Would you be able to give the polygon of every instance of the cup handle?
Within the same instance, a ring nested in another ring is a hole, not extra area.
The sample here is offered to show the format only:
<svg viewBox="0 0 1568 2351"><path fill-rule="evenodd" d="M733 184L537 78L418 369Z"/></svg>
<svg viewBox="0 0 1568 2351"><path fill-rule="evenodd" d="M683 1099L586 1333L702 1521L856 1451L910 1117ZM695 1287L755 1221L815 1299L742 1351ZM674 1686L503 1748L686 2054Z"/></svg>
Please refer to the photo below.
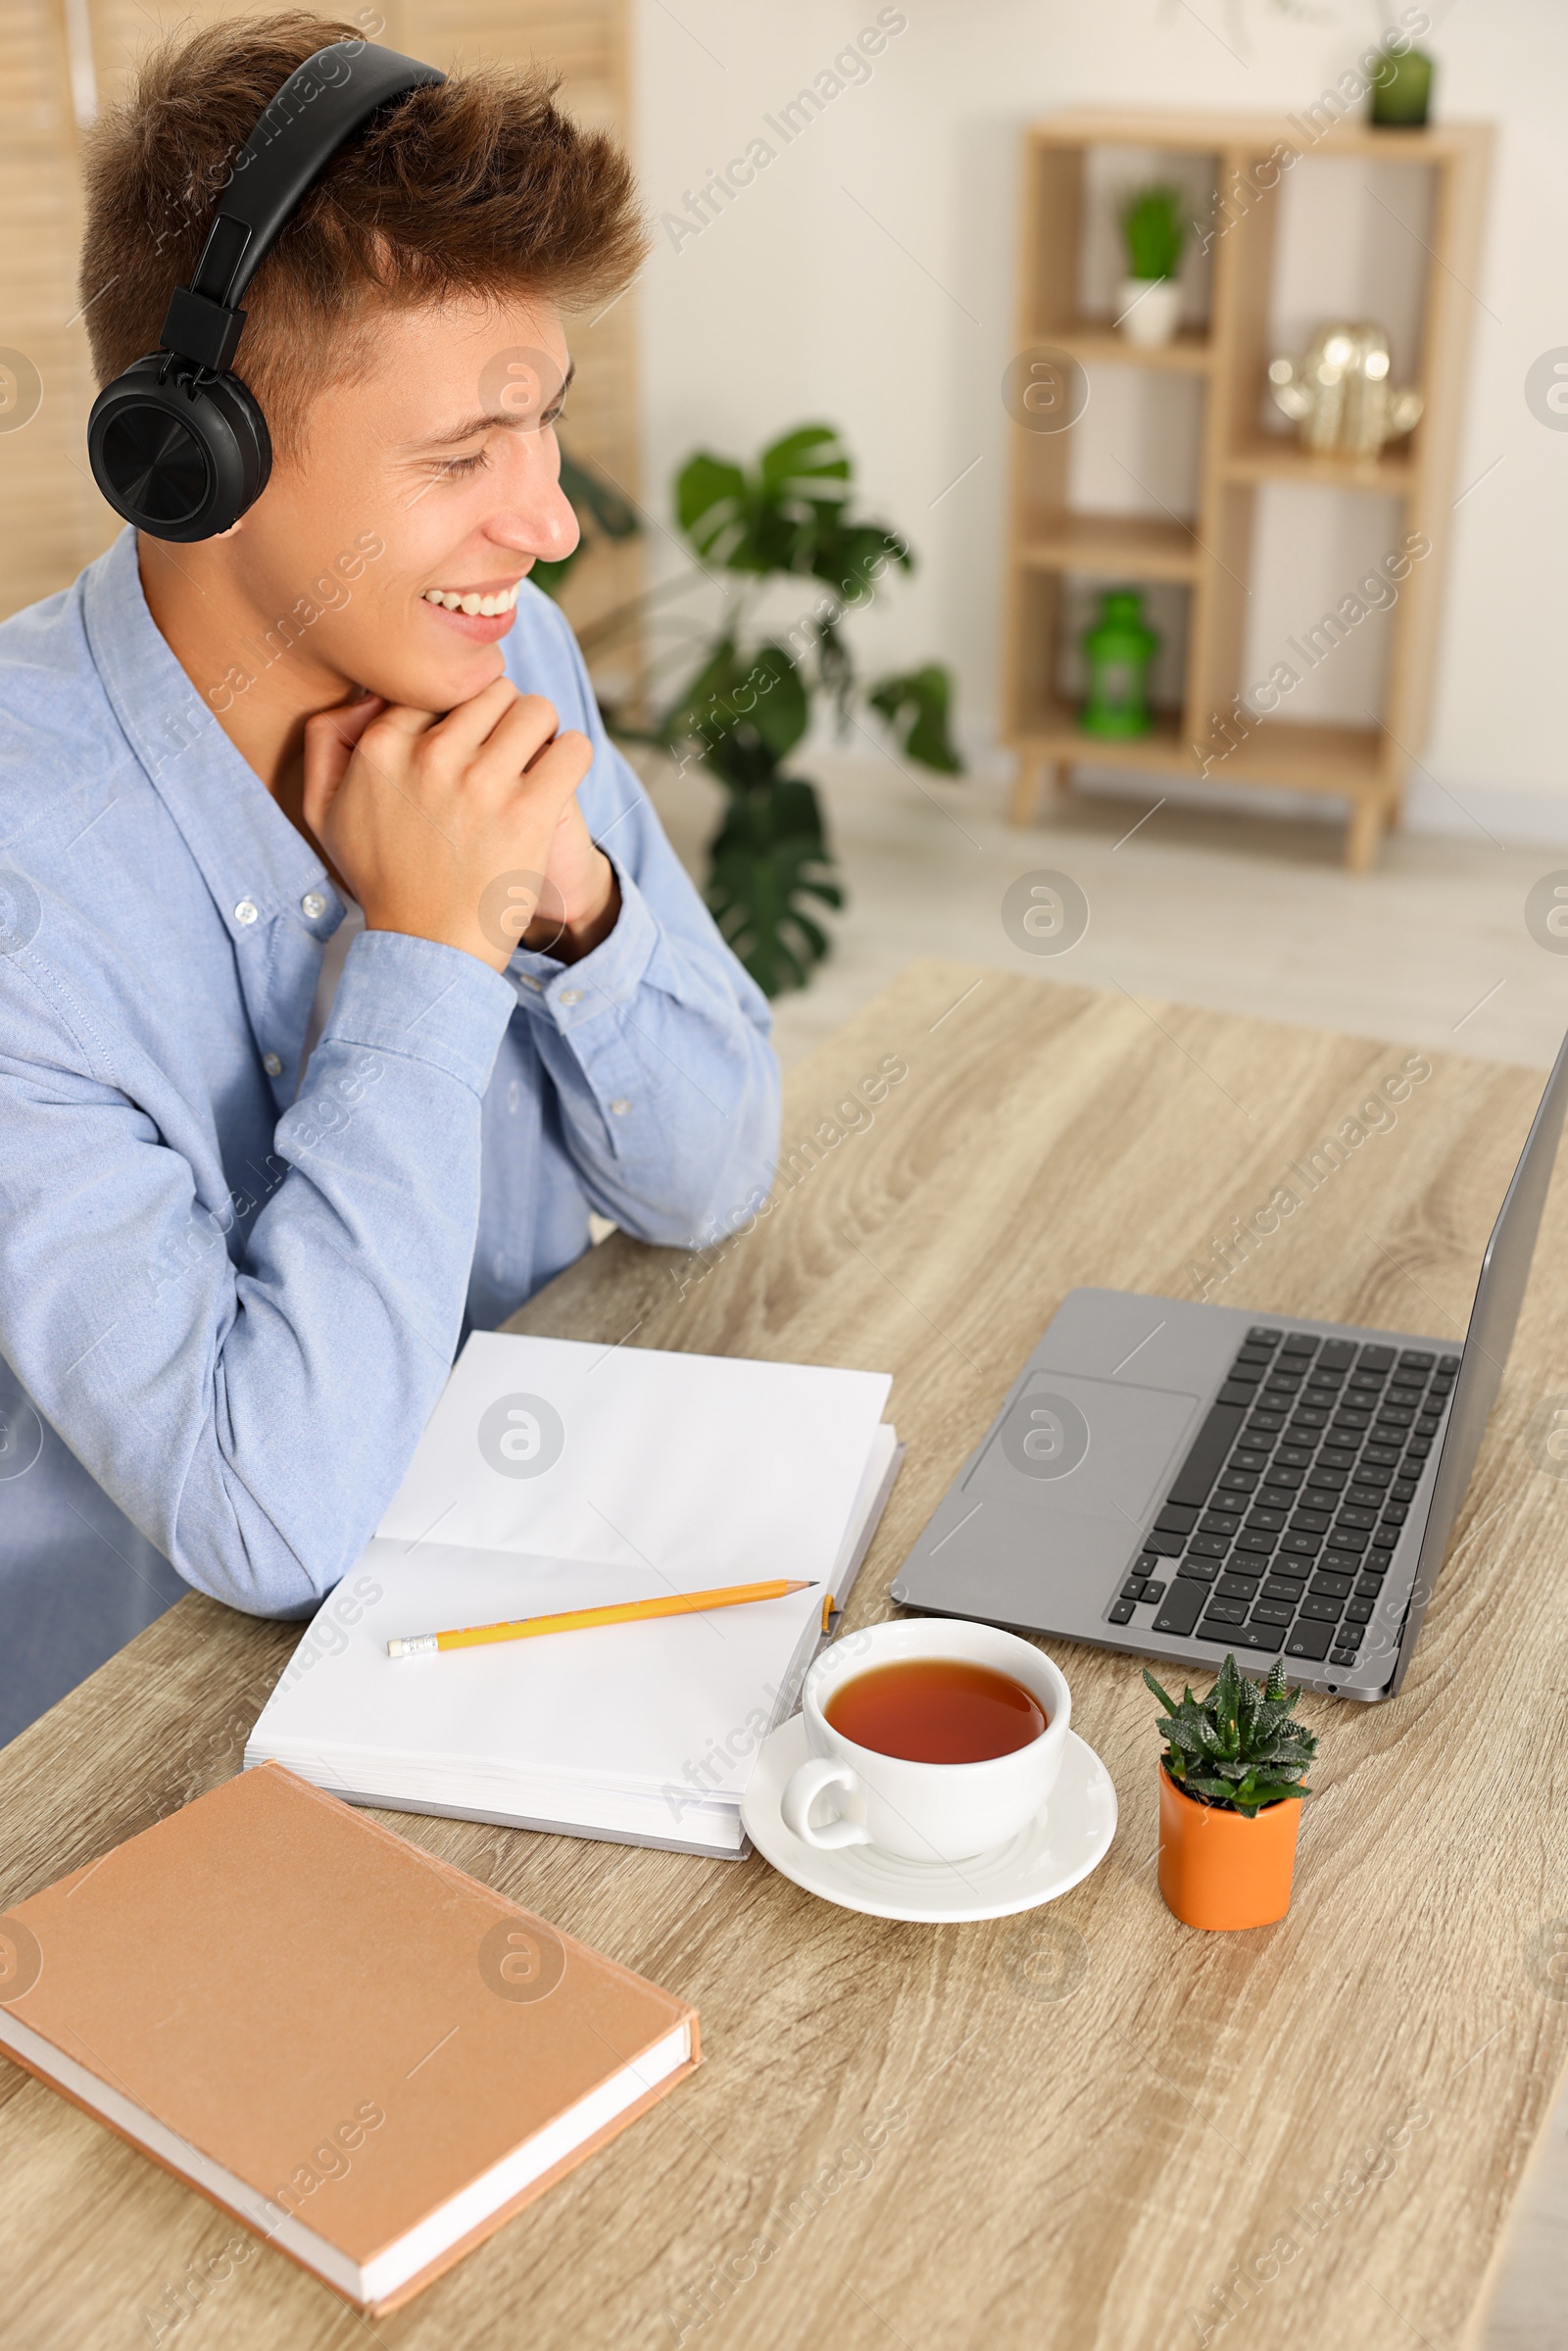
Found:
<svg viewBox="0 0 1568 2351"><path fill-rule="evenodd" d="M859 1784L854 1771L846 1764L827 1758L812 1758L798 1766L786 1785L780 1803L782 1818L792 1833L808 1845L828 1850L871 1842L869 1832L861 1825L840 1817L819 1827L810 1823L809 1814L816 1797L831 1787L851 1794L859 1793Z"/></svg>

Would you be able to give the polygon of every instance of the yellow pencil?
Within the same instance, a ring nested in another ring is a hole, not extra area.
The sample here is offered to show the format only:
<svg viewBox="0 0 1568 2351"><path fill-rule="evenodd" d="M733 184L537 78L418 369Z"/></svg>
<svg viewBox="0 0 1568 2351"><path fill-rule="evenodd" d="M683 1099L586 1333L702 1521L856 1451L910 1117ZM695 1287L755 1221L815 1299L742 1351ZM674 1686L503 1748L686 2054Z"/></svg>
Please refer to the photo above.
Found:
<svg viewBox="0 0 1568 2351"><path fill-rule="evenodd" d="M452 1649L614 1624L680 1615L783 1596L813 1586L808 1581L773 1581L668 1595L632 1602L526 1618L388 1641L388 1655L395 1658L428 1654Z"/></svg>

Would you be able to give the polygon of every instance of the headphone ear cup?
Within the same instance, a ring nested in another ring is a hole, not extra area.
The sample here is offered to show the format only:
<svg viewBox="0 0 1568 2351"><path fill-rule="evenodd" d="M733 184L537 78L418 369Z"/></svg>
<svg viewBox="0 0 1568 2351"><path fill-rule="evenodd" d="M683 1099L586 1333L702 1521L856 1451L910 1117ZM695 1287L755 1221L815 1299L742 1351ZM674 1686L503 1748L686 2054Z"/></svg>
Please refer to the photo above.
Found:
<svg viewBox="0 0 1568 2351"><path fill-rule="evenodd" d="M143 358L105 387L95 402L88 422L88 452L94 478L111 507L137 528L167 542L189 543L215 537L237 521L266 487L271 468L271 445L260 404L237 376L206 374L192 364L161 353Z"/></svg>

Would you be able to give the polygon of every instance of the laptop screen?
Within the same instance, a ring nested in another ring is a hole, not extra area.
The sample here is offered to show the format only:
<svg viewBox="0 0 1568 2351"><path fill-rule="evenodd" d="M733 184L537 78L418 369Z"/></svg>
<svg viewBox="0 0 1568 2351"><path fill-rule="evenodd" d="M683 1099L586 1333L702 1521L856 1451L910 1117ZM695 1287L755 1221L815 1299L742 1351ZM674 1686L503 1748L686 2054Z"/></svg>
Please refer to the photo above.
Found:
<svg viewBox="0 0 1568 2351"><path fill-rule="evenodd" d="M1436 1479L1400 1652L1400 1677L1413 1649L1414 1639L1447 1548L1452 1524L1466 1493L1510 1350L1568 1104L1568 1041L1566 1037L1549 1076L1484 1255Z"/></svg>

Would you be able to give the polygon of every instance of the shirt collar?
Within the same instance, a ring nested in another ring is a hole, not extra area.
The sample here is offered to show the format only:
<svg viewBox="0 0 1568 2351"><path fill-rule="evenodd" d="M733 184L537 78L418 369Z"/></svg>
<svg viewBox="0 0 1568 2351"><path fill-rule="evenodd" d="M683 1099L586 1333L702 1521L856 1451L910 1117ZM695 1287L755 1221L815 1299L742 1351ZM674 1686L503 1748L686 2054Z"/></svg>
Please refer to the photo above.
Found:
<svg viewBox="0 0 1568 2351"><path fill-rule="evenodd" d="M319 941L335 926L340 903L321 862L230 740L192 685L150 613L140 582L135 532L128 526L84 574L84 625L93 661L120 726L190 850L231 937L261 935L273 917L284 913ZM326 913L313 922L302 911L303 899L318 895L326 901Z"/></svg>

